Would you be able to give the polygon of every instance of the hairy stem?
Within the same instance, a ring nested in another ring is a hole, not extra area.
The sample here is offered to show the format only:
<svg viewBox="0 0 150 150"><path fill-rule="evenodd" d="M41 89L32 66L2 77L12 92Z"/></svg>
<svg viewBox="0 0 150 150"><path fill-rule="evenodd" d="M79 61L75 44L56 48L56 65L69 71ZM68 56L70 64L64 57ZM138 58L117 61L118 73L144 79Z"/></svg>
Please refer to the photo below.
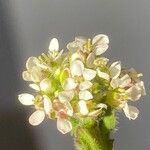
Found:
<svg viewBox="0 0 150 150"><path fill-rule="evenodd" d="M74 137L75 141L75 146L76 150L112 150L113 144L113 140L111 140L109 136L110 136L110 130L106 129L103 123L104 122L98 122L100 123L95 123L94 125L89 128L78 126L76 128L76 132Z"/></svg>

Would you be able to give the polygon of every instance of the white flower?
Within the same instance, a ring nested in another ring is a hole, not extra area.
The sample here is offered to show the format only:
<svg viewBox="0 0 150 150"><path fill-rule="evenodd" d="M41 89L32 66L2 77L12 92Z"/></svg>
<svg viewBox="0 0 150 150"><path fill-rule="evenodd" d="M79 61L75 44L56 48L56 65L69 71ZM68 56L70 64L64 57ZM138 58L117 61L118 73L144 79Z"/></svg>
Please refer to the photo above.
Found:
<svg viewBox="0 0 150 150"><path fill-rule="evenodd" d="M72 92L77 89L79 96L79 100L80 100L82 100L80 105L80 101L79 101L79 108L84 102L83 103L84 99L85 101L89 100L93 98L93 96L90 91L87 90L90 89L92 87L92 83L90 82L94 77L95 79L96 73L97 72L91 69L84 68L84 64L79 60L75 60L71 65L70 67L70 71L72 78L68 78L64 83L63 87L66 92L68 92L70 89ZM83 78L82 80L78 82L77 80L76 82L76 78ZM81 112L81 114L85 114L83 113ZM84 105L86 108L85 104Z"/></svg>
<svg viewBox="0 0 150 150"><path fill-rule="evenodd" d="M103 34L98 34L100 35L96 35L93 39L88 39L84 37L76 37L74 42L68 44L67 47L68 49L73 51L78 50L83 51L81 52L91 53L89 52L94 52L95 55L100 55L104 53L108 48L109 40L108 36L107 36Z"/></svg>
<svg viewBox="0 0 150 150"><path fill-rule="evenodd" d="M146 93L144 83L143 81L140 81L140 79L136 79L137 83L132 83L133 78L131 77L129 76L131 75L126 74L120 78L119 77L115 78L112 78L111 82L110 83L110 84L114 89L119 87L122 88L127 88L125 92L129 98L130 100L135 101L139 99L140 99L141 96L146 95Z"/></svg>
<svg viewBox="0 0 150 150"><path fill-rule="evenodd" d="M62 111L64 108L64 110L68 116L72 116L73 114L73 109L70 103L70 102L73 98L74 96L74 92L72 91L61 91L63 92L59 92L58 95L59 103L60 101L63 105L63 108L62 109L58 108Z"/></svg>
<svg viewBox="0 0 150 150"><path fill-rule="evenodd" d="M58 109L57 120L57 127L60 132L64 134L65 134L71 131L72 129L72 125L70 121L68 120L68 116L72 116L73 114L73 110L71 105L70 102L66 101L63 103L64 107L65 108L63 108L59 110ZM63 114L63 116L60 115Z"/></svg>
<svg viewBox="0 0 150 150"><path fill-rule="evenodd" d="M95 65L93 64L96 57L97 56L98 56L104 53L108 48L109 40L108 36L107 36L103 34L98 34L100 35L96 35L93 39L89 39L84 37L77 37L76 36L75 41L74 41L68 44L67 47L68 49L74 51L72 52L78 51L82 51L83 53L87 53L88 55L86 61L86 63L89 68L93 68ZM78 55L75 54L76 57L72 57L74 58L73 60L80 58L82 59L82 57Z"/></svg>
<svg viewBox="0 0 150 150"><path fill-rule="evenodd" d="M52 103L48 96L44 95L43 96L43 101L44 109L42 110L36 110L29 118L29 123L34 126L36 126L43 122L44 118L45 118L46 114L48 114L53 110L52 105Z"/></svg>
<svg viewBox="0 0 150 150"><path fill-rule="evenodd" d="M109 81L111 78L111 81L116 83L117 81L118 83L118 78L121 72L121 64L118 60L117 62L115 62L112 64L111 65L109 68L109 73L104 72L99 69L101 68L97 69L97 75L101 78Z"/></svg>
<svg viewBox="0 0 150 150"><path fill-rule="evenodd" d="M33 105L34 103L35 98L34 97L33 95L27 93L23 93L23 94L18 95L18 98L20 102L24 105Z"/></svg>
<svg viewBox="0 0 150 150"><path fill-rule="evenodd" d="M75 90L75 89L78 85L79 89L80 92L79 93L80 97L83 97L83 95L85 96L85 100L91 99L92 98L92 94L88 91L87 91L92 85L92 83L90 82L96 75L96 71L95 71L91 69L84 68L84 64L79 60L77 60L73 62L70 67L70 71L72 76L72 78L65 79L67 80L65 81L63 86L64 90ZM84 79L83 81L78 83L75 81L76 77L78 78L82 77ZM88 97L90 98L87 98Z"/></svg>
<svg viewBox="0 0 150 150"><path fill-rule="evenodd" d="M119 87L122 88L129 87L131 83L131 79L129 75L127 74L122 77L120 79L119 77L114 79L112 79L110 84L114 89Z"/></svg>
<svg viewBox="0 0 150 150"><path fill-rule="evenodd" d="M107 36L103 34L98 34L100 35L96 35L93 39L88 39L84 37L77 37L76 36L75 41L74 41L68 44L67 47L68 49L73 51L74 53L75 51L78 52L74 54L73 55L73 60L78 59L82 59L80 52L79 55L78 53L80 51L84 53L87 53L88 55L86 59L86 64L89 68L93 68L95 67L94 62L94 61L96 58L96 56L98 56L104 53L108 48L109 40L108 36Z"/></svg>
<svg viewBox="0 0 150 150"><path fill-rule="evenodd" d="M50 42L49 47L49 51L48 51L50 58L54 60L54 61L58 60L61 56L63 52L63 51L62 49L59 53L59 44L57 39L55 38L53 38Z"/></svg>
<svg viewBox="0 0 150 150"><path fill-rule="evenodd" d="M78 50L84 51L84 46L87 42L87 39L84 37L77 37L76 36L75 41L72 42L67 45L67 49L68 49L74 52Z"/></svg>
<svg viewBox="0 0 150 150"><path fill-rule="evenodd" d="M125 114L128 119L129 117L129 120L134 120L138 117L139 111L136 107L132 106L131 106L126 103L123 109Z"/></svg>
<svg viewBox="0 0 150 150"><path fill-rule="evenodd" d="M142 75L141 73L137 73L135 70L135 69L132 68L128 70L124 70L124 72L128 74L128 75L131 79L131 81L130 86L127 87L129 87L126 91L126 93L128 96L130 100L135 101L139 99L141 98L139 97L146 95L146 93L144 83L140 78Z"/></svg>
<svg viewBox="0 0 150 150"><path fill-rule="evenodd" d="M67 120L68 116L72 116L73 114L73 109L70 103L70 102L73 98L74 96L74 92L72 91L61 91L63 92L59 92L58 95L58 100L60 100L56 102L57 104L58 105L54 108L57 110L57 127L60 132L64 134L65 134L71 131L72 129L72 125L68 119Z"/></svg>
<svg viewBox="0 0 150 150"><path fill-rule="evenodd" d="M140 78L141 77L144 75L142 73L138 73L134 68L129 68L131 69L127 70L127 72L134 82L136 82L136 83L141 81Z"/></svg>
<svg viewBox="0 0 150 150"><path fill-rule="evenodd" d="M89 96L89 92L87 92L87 88L88 90L92 85L92 83L90 81L95 78L96 74L96 71L95 71L91 69L84 68L84 64L79 60L77 60L73 62L70 67L70 71L72 76L72 78L68 78L65 82L63 88L64 86L64 90L69 90L67 89L71 90L75 89L78 85L79 86L79 90L82 92L78 95L84 95L84 91L86 96L87 93ZM79 77L83 78L83 81L82 81L78 83L75 81L76 77L79 78L77 77L81 78ZM90 97L91 99L91 96Z"/></svg>
<svg viewBox="0 0 150 150"><path fill-rule="evenodd" d="M29 123L34 126L36 126L43 122L44 119L47 113L48 116L52 111L56 111L53 107L52 105L53 105L51 101L48 96L44 95L43 96L43 110L36 110L29 118ZM70 122L65 118L62 118L62 117L58 115L57 118L57 127L60 132L64 134L65 134L71 131L72 130L72 126ZM58 114L64 111L68 116L72 116L73 114L73 110L71 105L68 100L68 98L66 101L61 97L63 94L62 92L59 97L60 97L62 98L60 98L63 105L63 108L60 108L60 110L56 110L59 112L57 112Z"/></svg>
<svg viewBox="0 0 150 150"><path fill-rule="evenodd" d="M44 77L43 74L43 70L47 69L49 67L45 64L43 64L37 59L39 58L33 57L29 57L26 63L26 65L27 71L24 71L22 74L23 79L27 81L40 82L43 78Z"/></svg>

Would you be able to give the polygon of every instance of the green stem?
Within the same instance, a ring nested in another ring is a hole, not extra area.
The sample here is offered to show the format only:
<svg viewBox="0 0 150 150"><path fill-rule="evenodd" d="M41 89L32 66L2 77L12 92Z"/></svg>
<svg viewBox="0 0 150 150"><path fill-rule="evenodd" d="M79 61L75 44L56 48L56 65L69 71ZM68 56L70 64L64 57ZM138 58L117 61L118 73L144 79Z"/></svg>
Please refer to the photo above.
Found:
<svg viewBox="0 0 150 150"><path fill-rule="evenodd" d="M113 140L110 139L110 130L106 129L102 121L98 123L96 123L92 126L89 128L88 126L88 128L80 126L76 126L76 131L75 129L76 133L74 135L75 140L75 144L76 150L112 150L113 146Z"/></svg>

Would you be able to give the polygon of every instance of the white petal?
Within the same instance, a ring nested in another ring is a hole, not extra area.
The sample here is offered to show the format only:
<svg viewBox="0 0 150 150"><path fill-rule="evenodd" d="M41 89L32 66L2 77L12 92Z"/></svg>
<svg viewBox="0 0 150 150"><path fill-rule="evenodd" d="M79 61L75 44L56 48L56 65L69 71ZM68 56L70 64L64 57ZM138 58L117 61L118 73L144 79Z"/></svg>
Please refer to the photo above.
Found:
<svg viewBox="0 0 150 150"><path fill-rule="evenodd" d="M127 90L126 91L131 100L135 101L141 99L139 98L143 95L146 95L144 84L144 83L145 82L141 81L137 83Z"/></svg>
<svg viewBox="0 0 150 150"><path fill-rule="evenodd" d="M108 36L103 34L99 34L100 35L97 35L93 38L92 43L93 44L103 44L101 43L109 44L109 40Z"/></svg>
<svg viewBox="0 0 150 150"><path fill-rule="evenodd" d="M105 79L105 80L109 80L110 78L108 74L99 70L100 69L97 69L97 73L99 77Z"/></svg>
<svg viewBox="0 0 150 150"><path fill-rule="evenodd" d="M75 53L72 54L71 58L71 62L75 62L73 61L80 59L80 55L79 54L75 52Z"/></svg>
<svg viewBox="0 0 150 150"><path fill-rule="evenodd" d="M63 134L65 134L71 131L72 129L72 125L68 120L59 118L57 120L57 127L59 131Z"/></svg>
<svg viewBox="0 0 150 150"><path fill-rule="evenodd" d="M26 81L32 81L31 76L31 75L28 71L24 71L22 74L23 79Z"/></svg>
<svg viewBox="0 0 150 150"><path fill-rule="evenodd" d="M89 80L89 81L95 78L96 74L96 71L94 70L85 68L83 72L83 76L85 80Z"/></svg>
<svg viewBox="0 0 150 150"><path fill-rule="evenodd" d="M139 111L136 107L132 106L130 106L126 103L125 107L123 109L126 116L127 118L128 116L129 120L134 120L138 117Z"/></svg>
<svg viewBox="0 0 150 150"><path fill-rule="evenodd" d="M36 84L29 84L29 88L30 87L35 90L38 91L40 91L40 87Z"/></svg>
<svg viewBox="0 0 150 150"><path fill-rule="evenodd" d="M46 113L47 114L52 111L53 107L52 108L52 103L48 96L45 95L43 96L44 100L43 98L44 105L44 109Z"/></svg>
<svg viewBox="0 0 150 150"><path fill-rule="evenodd" d="M73 52L75 52L78 48L78 42L74 41L67 44L67 49Z"/></svg>
<svg viewBox="0 0 150 150"><path fill-rule="evenodd" d="M110 74L111 78L115 78L114 79L118 77L120 75L121 69L121 64L118 60L117 62L115 62L110 66L109 71L110 69Z"/></svg>
<svg viewBox="0 0 150 150"><path fill-rule="evenodd" d="M24 105L33 105L34 103L35 98L34 97L33 95L27 93L23 93L23 94L18 95L18 98L20 102Z"/></svg>
<svg viewBox="0 0 150 150"><path fill-rule="evenodd" d="M79 106L79 110L82 115L87 115L89 112L85 101L84 100L80 100L78 104Z"/></svg>
<svg viewBox="0 0 150 150"><path fill-rule="evenodd" d="M127 93L131 100L135 101L140 99L141 95L141 88L139 86L135 85L133 86L127 90L126 89L126 93Z"/></svg>
<svg viewBox="0 0 150 150"><path fill-rule="evenodd" d="M37 65L39 68L40 66L40 68L45 70L49 68L49 66L47 64L41 63Z"/></svg>
<svg viewBox="0 0 150 150"><path fill-rule="evenodd" d="M112 79L110 83L111 87L115 88L114 89L119 87L120 79L118 78L114 79Z"/></svg>
<svg viewBox="0 0 150 150"><path fill-rule="evenodd" d="M129 86L131 82L131 79L129 75L128 74L124 75L124 76L120 78L120 83L119 87L123 88Z"/></svg>
<svg viewBox="0 0 150 150"><path fill-rule="evenodd" d="M88 116L92 117L96 117L103 111L100 109L96 110L95 110L89 113Z"/></svg>
<svg viewBox="0 0 150 150"><path fill-rule="evenodd" d="M67 110L67 114L68 116L72 116L73 114L73 109L70 103L71 102L66 101L65 103L64 101L65 109Z"/></svg>
<svg viewBox="0 0 150 150"><path fill-rule="evenodd" d="M104 53L105 53L109 46L106 44L102 44L104 45L100 45L96 46L95 51L96 56L98 56Z"/></svg>
<svg viewBox="0 0 150 150"><path fill-rule="evenodd" d="M89 81L83 81L85 82L81 82L79 86L79 89L82 90L86 90L92 87L92 83Z"/></svg>
<svg viewBox="0 0 150 150"><path fill-rule="evenodd" d="M38 110L34 112L29 118L29 123L34 126L36 126L40 124L44 119L45 118L45 114L44 111L40 110Z"/></svg>
<svg viewBox="0 0 150 150"><path fill-rule="evenodd" d="M79 94L79 99L85 100L89 100L93 98L93 95L87 90L83 90L85 91L80 91Z"/></svg>
<svg viewBox="0 0 150 150"><path fill-rule="evenodd" d="M102 109L104 109L102 108L107 109L107 105L103 103L101 103L97 105L96 108Z"/></svg>
<svg viewBox="0 0 150 150"><path fill-rule="evenodd" d="M73 77L76 76L81 76L84 69L84 63L83 65L82 61L78 60L76 60L71 64L70 69L71 73Z"/></svg>
<svg viewBox="0 0 150 150"><path fill-rule="evenodd" d="M79 37L75 37L75 41L81 43L81 44L85 44L87 42L87 38L82 36L77 36Z"/></svg>
<svg viewBox="0 0 150 150"><path fill-rule="evenodd" d="M38 64L39 64L39 60L35 57L29 57L26 63L26 67L29 71L31 69Z"/></svg>
<svg viewBox="0 0 150 150"><path fill-rule="evenodd" d="M95 67L94 62L94 61L96 57L94 53L90 53L87 58L86 61L87 66L90 68L91 68Z"/></svg>
<svg viewBox="0 0 150 150"><path fill-rule="evenodd" d="M76 88L77 84L77 82L76 84L74 80L75 79L69 78L65 80L63 87L64 90L72 90Z"/></svg>
<svg viewBox="0 0 150 150"><path fill-rule="evenodd" d="M144 83L145 82L141 81L137 83L138 85L141 89L141 95L146 95L146 91L145 88Z"/></svg>
<svg viewBox="0 0 150 150"><path fill-rule="evenodd" d="M64 92L59 92L58 96L59 100L59 101L63 103L67 101L71 101L72 100L74 96L74 92L72 91L62 91Z"/></svg>
<svg viewBox="0 0 150 150"><path fill-rule="evenodd" d="M59 44L57 39L55 38L54 38L50 41L49 50L49 51L53 52L54 51L58 51L59 49Z"/></svg>
<svg viewBox="0 0 150 150"><path fill-rule="evenodd" d="M31 73L31 78L33 82L40 82L42 75L41 68L38 66L36 66L32 68Z"/></svg>
<svg viewBox="0 0 150 150"><path fill-rule="evenodd" d="M47 78L45 79L43 79L40 83L40 89L45 92L50 91L52 86L51 83L51 81Z"/></svg>

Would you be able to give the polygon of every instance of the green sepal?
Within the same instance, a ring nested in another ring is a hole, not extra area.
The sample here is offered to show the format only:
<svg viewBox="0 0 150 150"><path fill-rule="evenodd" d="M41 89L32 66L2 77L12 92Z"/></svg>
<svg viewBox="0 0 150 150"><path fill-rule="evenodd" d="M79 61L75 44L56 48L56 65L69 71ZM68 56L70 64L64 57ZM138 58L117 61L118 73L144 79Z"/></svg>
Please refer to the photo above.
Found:
<svg viewBox="0 0 150 150"><path fill-rule="evenodd" d="M53 77L54 75L55 79L59 80L61 70L60 69L59 67L57 70L56 68L56 72L55 70Z"/></svg>
<svg viewBox="0 0 150 150"><path fill-rule="evenodd" d="M115 128L116 126L116 118L114 112L111 113L103 118L104 126L109 130L111 130Z"/></svg>
<svg viewBox="0 0 150 150"><path fill-rule="evenodd" d="M60 75L59 78L59 79L61 83L62 84L63 84L65 80L69 77L69 73L67 69L65 70L63 70Z"/></svg>

